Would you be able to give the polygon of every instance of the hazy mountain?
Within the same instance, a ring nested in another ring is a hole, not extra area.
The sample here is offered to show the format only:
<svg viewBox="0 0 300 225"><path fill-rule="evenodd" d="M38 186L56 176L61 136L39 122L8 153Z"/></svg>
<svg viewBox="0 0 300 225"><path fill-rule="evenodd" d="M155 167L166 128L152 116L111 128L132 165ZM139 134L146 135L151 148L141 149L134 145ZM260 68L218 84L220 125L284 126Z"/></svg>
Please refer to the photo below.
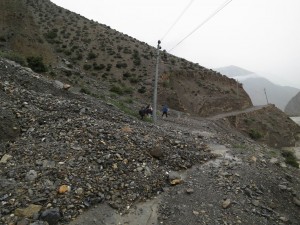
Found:
<svg viewBox="0 0 300 225"><path fill-rule="evenodd" d="M293 87L276 85L269 80L253 72L234 66L227 66L229 67L224 67L216 69L215 70L231 78L236 79L243 84L244 89L249 95L252 101L253 105L263 105L268 103L275 104L280 110L284 111L285 107L290 100L300 91L299 89Z"/></svg>
<svg viewBox="0 0 300 225"><path fill-rule="evenodd" d="M299 93L290 100L285 108L285 113L291 116L300 116L300 92L297 92Z"/></svg>
<svg viewBox="0 0 300 225"><path fill-rule="evenodd" d="M231 77L240 76L244 76L252 74L255 74L252 72L239 67L232 65L231 65L227 67L222 67L215 69L217 71L224 75Z"/></svg>

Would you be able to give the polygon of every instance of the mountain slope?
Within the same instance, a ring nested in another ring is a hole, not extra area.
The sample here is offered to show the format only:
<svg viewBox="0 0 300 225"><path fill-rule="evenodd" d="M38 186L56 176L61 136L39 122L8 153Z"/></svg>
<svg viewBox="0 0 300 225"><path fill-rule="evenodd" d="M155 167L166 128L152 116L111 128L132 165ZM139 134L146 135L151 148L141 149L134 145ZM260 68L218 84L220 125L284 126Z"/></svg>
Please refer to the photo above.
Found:
<svg viewBox="0 0 300 225"><path fill-rule="evenodd" d="M240 76L244 76L252 74L254 74L254 72L249 71L240 67L235 66L233 65L229 65L231 66L223 67L222 67L215 69L216 71L220 72L220 73L230 77Z"/></svg>
<svg viewBox="0 0 300 225"><path fill-rule="evenodd" d="M1 0L0 14L8 18L0 21L0 27L3 31L1 35L0 53L9 58L27 63L29 57L34 57L35 61L41 56L44 60L38 63L44 63L48 70L45 74L53 79L57 79L70 84L85 93L103 98L107 96L128 100L137 99L144 104L152 103L152 84L156 59L156 52L155 48L97 22L89 20L77 14L57 6L48 0L25 0L15 1ZM181 58L179 58L162 51L159 66L159 73L158 104L167 104L172 108L203 116L219 112L245 108L251 105L250 99L246 92L240 87L239 94L241 98L237 98L235 81L214 71L210 70ZM224 102L224 107L219 104ZM10 26L17 23L17 26Z"/></svg>
<svg viewBox="0 0 300 225"><path fill-rule="evenodd" d="M284 112L285 110L285 113L291 116L300 116L300 92L298 92L298 94L291 99L286 106Z"/></svg>
<svg viewBox="0 0 300 225"><path fill-rule="evenodd" d="M275 84L266 79L261 77L256 77L258 78L249 78L243 81L242 80L244 88L249 95L252 96L253 100L254 101L252 101L254 105L260 105L269 103L274 104L280 109L281 109L283 112L285 107L290 100L299 90L299 89L291 87L275 85Z"/></svg>

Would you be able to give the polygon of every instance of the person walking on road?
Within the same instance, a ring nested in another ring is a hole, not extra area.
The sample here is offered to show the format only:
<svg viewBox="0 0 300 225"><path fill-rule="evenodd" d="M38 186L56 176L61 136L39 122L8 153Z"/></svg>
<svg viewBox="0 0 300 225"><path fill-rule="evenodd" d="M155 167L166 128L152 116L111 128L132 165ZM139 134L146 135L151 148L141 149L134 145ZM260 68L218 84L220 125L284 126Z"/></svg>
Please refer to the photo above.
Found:
<svg viewBox="0 0 300 225"><path fill-rule="evenodd" d="M169 110L167 105L163 105L162 112L162 118L165 114L166 117L168 117L168 112Z"/></svg>

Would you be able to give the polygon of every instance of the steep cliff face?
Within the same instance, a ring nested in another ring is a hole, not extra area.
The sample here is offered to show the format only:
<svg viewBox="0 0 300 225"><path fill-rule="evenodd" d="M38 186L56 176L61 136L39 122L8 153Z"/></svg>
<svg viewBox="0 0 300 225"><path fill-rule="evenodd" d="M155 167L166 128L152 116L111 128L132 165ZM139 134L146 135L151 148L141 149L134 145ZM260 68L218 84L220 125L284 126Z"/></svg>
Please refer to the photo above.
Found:
<svg viewBox="0 0 300 225"><path fill-rule="evenodd" d="M284 112L290 116L300 116L300 92L290 100L285 108Z"/></svg>
<svg viewBox="0 0 300 225"><path fill-rule="evenodd" d="M171 108L191 113L192 114L205 117L231 111L240 110L252 106L251 100L240 84L237 85L236 81L233 79L229 79L225 76L223 76L213 71L207 71L203 70L198 72L186 70L188 71L167 72L163 74L160 82L159 97L160 104L169 104Z"/></svg>

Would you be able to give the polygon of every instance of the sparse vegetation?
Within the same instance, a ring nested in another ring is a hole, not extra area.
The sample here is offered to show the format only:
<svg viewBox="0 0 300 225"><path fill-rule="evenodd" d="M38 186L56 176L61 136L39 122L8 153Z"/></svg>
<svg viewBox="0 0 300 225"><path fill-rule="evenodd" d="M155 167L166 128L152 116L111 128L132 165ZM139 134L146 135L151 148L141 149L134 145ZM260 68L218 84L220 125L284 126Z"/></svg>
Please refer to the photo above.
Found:
<svg viewBox="0 0 300 225"><path fill-rule="evenodd" d="M48 33L45 33L44 37L45 35L45 37L49 43L54 43L54 39L57 38L58 34L57 36L58 29L51 29L53 30L46 32Z"/></svg>
<svg viewBox="0 0 300 225"><path fill-rule="evenodd" d="M84 64L83 68L85 69L83 70L89 70L93 67L92 66L88 64Z"/></svg>
<svg viewBox="0 0 300 225"><path fill-rule="evenodd" d="M299 163L297 162L297 158L295 156L293 152L289 151L283 151L282 154L283 157L285 157L285 162L290 165L294 167L299 168Z"/></svg>
<svg viewBox="0 0 300 225"><path fill-rule="evenodd" d="M19 64L23 66L26 66L26 61L20 54L12 52L1 52L0 50L0 57L2 57L8 59L12 61L14 61Z"/></svg>
<svg viewBox="0 0 300 225"><path fill-rule="evenodd" d="M249 136L254 140L259 140L262 136L262 135L259 131L252 129L251 129L249 133Z"/></svg>
<svg viewBox="0 0 300 225"><path fill-rule="evenodd" d="M43 62L43 58L39 56L32 56L27 58L27 63L29 67L30 68L35 72L39 73L46 72L47 70L47 68Z"/></svg>
<svg viewBox="0 0 300 225"><path fill-rule="evenodd" d="M89 52L87 58L89 60L91 60L97 58L97 55L93 52Z"/></svg>
<svg viewBox="0 0 300 225"><path fill-rule="evenodd" d="M133 57L133 62L135 66L137 66L141 65L141 60L139 54L140 53L136 50L134 50Z"/></svg>
<svg viewBox="0 0 300 225"><path fill-rule="evenodd" d="M80 92L86 94L91 95L92 94L90 90L85 87L82 87L80 90Z"/></svg>
<svg viewBox="0 0 300 225"><path fill-rule="evenodd" d="M139 91L138 92L142 94L146 92L146 88L147 87L143 86L137 90Z"/></svg>
<svg viewBox="0 0 300 225"><path fill-rule="evenodd" d="M110 91L115 93L119 95L126 94L131 94L133 93L133 89L130 87L128 87L124 85L117 85L113 84L110 90Z"/></svg>

